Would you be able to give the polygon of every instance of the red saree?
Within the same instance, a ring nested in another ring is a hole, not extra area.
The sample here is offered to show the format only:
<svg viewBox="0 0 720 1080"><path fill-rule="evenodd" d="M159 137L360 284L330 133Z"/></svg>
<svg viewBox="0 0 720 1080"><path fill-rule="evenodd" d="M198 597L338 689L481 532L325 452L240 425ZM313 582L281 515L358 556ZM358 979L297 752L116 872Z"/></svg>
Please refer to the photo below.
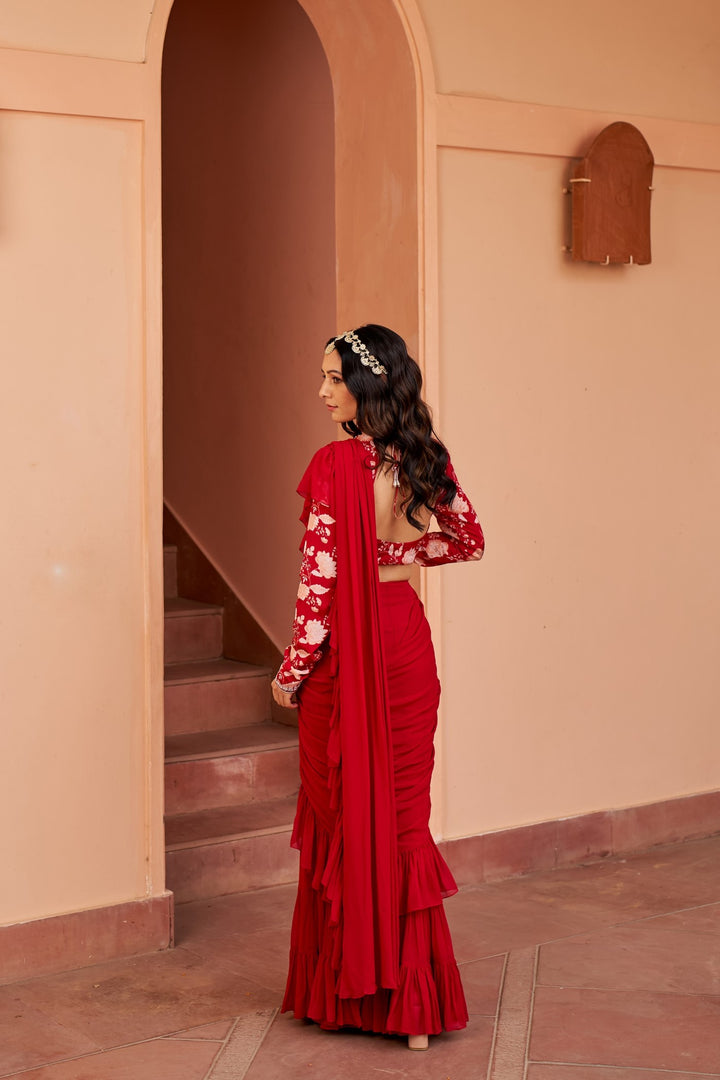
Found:
<svg viewBox="0 0 720 1080"><path fill-rule="evenodd" d="M290 967L283 1008L332 1029L347 1025L373 1031L418 1034L461 1028L467 1023L467 1010L441 902L457 889L429 833L429 792L439 689L429 628L418 599L408 582L379 583L372 476L357 442L334 442L314 457L298 491L327 506L337 522L337 579L329 642L323 657L302 685L299 695L301 789L292 842L300 851L300 878L291 937Z"/></svg>

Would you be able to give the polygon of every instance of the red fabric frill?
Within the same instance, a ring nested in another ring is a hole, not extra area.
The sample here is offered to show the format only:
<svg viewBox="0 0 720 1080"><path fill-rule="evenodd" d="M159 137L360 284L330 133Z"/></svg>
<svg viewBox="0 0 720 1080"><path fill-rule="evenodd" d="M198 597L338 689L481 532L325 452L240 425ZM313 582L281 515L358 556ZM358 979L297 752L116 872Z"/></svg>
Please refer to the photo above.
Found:
<svg viewBox="0 0 720 1080"><path fill-rule="evenodd" d="M383 989L359 998L340 998L337 993L342 949L342 911L337 918L336 889L331 836L318 822L305 793L301 790L291 845L300 850L300 881L293 923L288 981L282 1011L292 1011L295 1017L311 1019L327 1030L349 1026L375 1032L411 1035L462 1029L468 1022L467 1008L441 900L457 891L456 883L429 833L421 846L398 852L400 970L397 989Z"/></svg>

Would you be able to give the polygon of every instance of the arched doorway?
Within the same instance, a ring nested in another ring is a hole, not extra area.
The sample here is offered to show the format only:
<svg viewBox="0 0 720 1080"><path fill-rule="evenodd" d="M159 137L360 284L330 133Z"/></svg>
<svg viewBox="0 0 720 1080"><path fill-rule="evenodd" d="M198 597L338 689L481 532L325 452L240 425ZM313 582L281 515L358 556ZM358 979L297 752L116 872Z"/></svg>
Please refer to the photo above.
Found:
<svg viewBox="0 0 720 1080"><path fill-rule="evenodd" d="M414 46L400 9L393 0L371 0L340 13L331 0L249 0L241 5L228 0L159 0L154 11L147 50L150 73L163 61L165 440L165 497L183 525L278 645L287 632L295 582L297 533L289 526L298 512L293 491L298 471L314 448L332 436L314 399L318 344L330 331L371 319L397 326L416 350L422 336L419 312L423 290L419 164L423 136ZM213 844L223 892L239 887L225 878L225 866L239 855ZM168 884L180 897L179 881L199 876L170 870ZM147 126L150 158L158 124ZM211 879L210 864L203 864L203 879ZM269 858L269 836L264 837L264 858ZM152 280L152 223L149 230Z"/></svg>
<svg viewBox="0 0 720 1080"><path fill-rule="evenodd" d="M164 433L166 537L179 543L179 595L166 599L166 806L167 880L177 899L191 899L291 880L297 871L287 843L297 782L296 738L289 730L269 723L269 680L266 668L247 666L250 660L277 664L296 586L298 532L294 490L300 465L329 434L315 393L322 343L333 328L335 312L334 138L332 86L326 57L314 28L296 0L175 0L166 32L162 75L164 374Z"/></svg>
<svg viewBox="0 0 720 1080"><path fill-rule="evenodd" d="M433 217L432 172L426 177L425 157L428 140L432 141L432 110L426 114L426 96L432 97L432 76L422 25L413 0L369 0L339 9L333 0L289 0L285 3L199 3L192 0L157 0L151 17L147 46L148 74L159 84L161 65L165 64L164 91L172 81L175 98L177 159L180 173L193 155L193 135L183 115L183 99L201 128L206 118L192 103L205 99L216 123L224 109L217 62L232 69L231 30L222 19L234 19L239 57L247 31L237 24L247 18L289 47L264 79L247 78L244 112L262 124L264 87L272 100L278 87L290 85L293 98L309 101L308 109L317 116L319 99L310 102L301 62L313 53L308 31L314 27L315 73L327 65L334 117L324 152L310 157L321 166L314 202L326 205L326 224L334 227L333 282L320 285L327 299L334 286L335 310L329 324L336 330L370 320L387 323L402 332L423 367L428 361L434 384L436 359L425 312L434 320L432 288L434 240L426 234ZM199 418L192 408L193 391L214 376L200 365L194 368L194 382L165 381L165 416L178 415L174 436L166 442L165 495L174 504L178 461L187 457L186 440L204 451L196 432L186 426ZM166 359L174 348L173 339L208 354L209 340L198 325L199 340L186 343L168 311L168 277L190 259L188 203L170 211L167 177L169 118L166 101L164 112L166 173L164 226L172 231L171 215L179 225L164 244L166 316L164 322ZM160 114L150 117L147 129L148 285L148 340L153 366L157 343L159 264L153 219L159 204L155 162L159 162ZM298 414L298 400L283 400L284 386L264 418L279 436L269 451L284 458L292 440L284 422ZM288 580L278 578L264 623L285 633ZM217 415L208 419L209 439L221 452L228 447L222 436L234 420L228 414L233 397L223 397ZM279 303L266 306L266 333L255 339L239 336L242 347L262 351L285 316ZM305 275L302 289L288 291L290 303L303 304L309 287L316 303L319 279L302 255L294 264ZM279 515L296 511L291 486L278 486L276 494L286 505L274 504ZM299 228L311 233L313 218L300 210L288 235L297 240ZM201 455L196 455L198 502L204 505L213 498L202 484ZM306 344L297 332L283 354L286 365ZM192 289L178 290L176 309L197 305ZM211 184L195 202L206 214L207 200L218 201ZM325 439L324 431L311 435L305 430L309 450ZM209 90L197 82L201 70L213 73ZM259 205L268 208L267 195L278 189L275 174ZM225 570L238 550L225 550L219 560ZM304 30L294 41L289 29L305 17ZM217 174L217 160L205 160L207 179ZM268 552L259 538L255 551L266 566ZM213 303L217 311L227 291L221 289ZM255 71L259 57L248 56L249 70ZM240 143L247 148L248 130L239 132ZM228 204L238 193L226 183ZM294 447L295 457L305 457L305 447ZM327 331L327 320L321 319L320 339ZM264 582L258 571L255 598ZM253 423L262 410L256 398ZM186 190L198 170L191 167ZM287 204L297 210L298 200L292 197ZM183 399L183 408L176 407L175 395ZM287 158L278 168L287 171Z"/></svg>
<svg viewBox="0 0 720 1080"><path fill-rule="evenodd" d="M165 472L165 501L272 640L282 640L294 586L297 540L288 525L297 515L293 494L299 465L328 435L315 397L313 357L335 322L334 139L332 87L326 58L314 28L296 0L202 0L175 0L168 23L163 58L163 249Z"/></svg>

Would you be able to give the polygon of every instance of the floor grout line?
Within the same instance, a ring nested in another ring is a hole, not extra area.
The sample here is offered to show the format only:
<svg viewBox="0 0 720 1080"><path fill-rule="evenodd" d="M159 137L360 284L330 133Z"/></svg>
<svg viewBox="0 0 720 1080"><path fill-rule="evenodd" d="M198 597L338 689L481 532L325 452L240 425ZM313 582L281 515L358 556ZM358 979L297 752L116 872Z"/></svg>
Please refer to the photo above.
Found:
<svg viewBox="0 0 720 1080"><path fill-rule="evenodd" d="M539 964L539 957L540 945L535 946L535 952L533 968L528 1020L523 1069L523 1080L526 1080L527 1075L531 1036L534 1014L535 994L537 987L537 979Z"/></svg>
<svg viewBox="0 0 720 1080"><path fill-rule="evenodd" d="M706 904L696 905L689 907L665 910L648 915L637 916L608 923L603 923L597 926L577 931L572 934L557 938L549 939L540 944L549 944L555 941L562 941L574 937L579 937L584 934L613 929L651 921L655 919L684 914L692 911L701 910L705 908L720 906L716 900ZM680 932L698 932L719 933L720 931L695 931L688 929ZM671 929L664 932L672 932Z"/></svg>
<svg viewBox="0 0 720 1080"><path fill-rule="evenodd" d="M456 961L458 967L462 967L463 965L475 963L485 960L492 959L499 957L503 957L506 963L507 951L500 950L494 953L484 955L475 959Z"/></svg>
<svg viewBox="0 0 720 1080"><path fill-rule="evenodd" d="M628 926L638 923L650 922L652 920L720 906L720 902L716 900L705 903L679 908L664 909L654 913L625 918L619 918L615 921L594 923L583 928L535 943L540 946L564 941L585 935ZM458 961L458 966L505 954L501 948L492 953L484 954L462 961ZM701 933L720 933L720 930L702 930L696 931L691 928L684 930L680 928L671 928L666 932ZM475 890L480 891L483 886L474 886ZM530 946L519 946L523 948Z"/></svg>
<svg viewBox="0 0 720 1080"><path fill-rule="evenodd" d="M646 1073L657 1073L674 1075L693 1076L703 1078L711 1078L720 1077L720 1073L699 1072L686 1069L665 1069L661 1067L608 1064L591 1064L583 1062L541 1060L534 1060L527 1063L534 1065L548 1065L573 1068L594 1069L605 1069L631 1071Z"/></svg>
<svg viewBox="0 0 720 1080"><path fill-rule="evenodd" d="M491 1073L495 1051L500 1011L505 984L508 963L509 953L505 953L503 963L494 1018L493 1032L486 1073L486 1080L490 1080Z"/></svg>
<svg viewBox="0 0 720 1080"><path fill-rule="evenodd" d="M211 1020L199 1025L192 1025L188 1028L179 1029L165 1034L159 1034L125 1043L111 1045L82 1053L51 1060L10 1072L0 1074L0 1080L6 1080L41 1069L74 1061L79 1061L92 1058L107 1053L125 1049L154 1042L169 1041L175 1036L196 1026L204 1026L229 1020L237 1022L237 1018L222 1017L217 1020ZM179 1040L177 1041L206 1042L220 1042L222 1046L226 1040Z"/></svg>
<svg viewBox="0 0 720 1080"><path fill-rule="evenodd" d="M163 1036L156 1040L154 1039L147 1041L171 1041L183 1043L217 1043L222 1046L225 1040L198 1037L194 1038L178 1038L172 1035L168 1036ZM119 1049L115 1047L111 1049Z"/></svg>
<svg viewBox="0 0 720 1080"><path fill-rule="evenodd" d="M673 909L646 916L608 923L601 923L554 938L544 939L540 942L534 943L539 947L546 945L563 942L586 935L629 926L654 919L683 913L709 907L718 906L718 901L686 908ZM492 956L502 955L502 950L493 953L479 956L473 959L462 961L462 963L472 963L478 960L488 959ZM690 928L677 930L675 932L690 933L709 933L718 934L720 931L704 930L697 931ZM528 945L524 945L519 948L531 947ZM667 929L668 933L673 931Z"/></svg>
<svg viewBox="0 0 720 1080"><path fill-rule="evenodd" d="M538 986L543 989L576 990L588 990L601 993L628 994L646 994L692 998L696 997L701 998L720 999L720 992L698 992L678 990L670 990L639 988L635 987L631 988L594 986L582 984L552 983L545 983L539 982Z"/></svg>
<svg viewBox="0 0 720 1080"><path fill-rule="evenodd" d="M666 915L682 914L688 912L714 907L720 907L720 901L714 900L706 903L688 906L688 907L676 909L660 914L640 917L637 921L647 921L652 919L664 917Z"/></svg>

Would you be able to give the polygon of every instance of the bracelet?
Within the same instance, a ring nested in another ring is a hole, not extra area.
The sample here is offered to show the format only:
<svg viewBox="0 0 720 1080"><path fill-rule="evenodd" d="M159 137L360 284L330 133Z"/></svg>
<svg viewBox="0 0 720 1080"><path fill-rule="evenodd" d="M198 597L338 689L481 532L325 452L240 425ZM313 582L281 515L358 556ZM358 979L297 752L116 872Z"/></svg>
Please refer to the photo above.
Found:
<svg viewBox="0 0 720 1080"><path fill-rule="evenodd" d="M278 683L276 678L273 681L276 686L284 693L288 693L290 694L295 693L298 688L300 684L296 686L291 688L287 688Z"/></svg>

